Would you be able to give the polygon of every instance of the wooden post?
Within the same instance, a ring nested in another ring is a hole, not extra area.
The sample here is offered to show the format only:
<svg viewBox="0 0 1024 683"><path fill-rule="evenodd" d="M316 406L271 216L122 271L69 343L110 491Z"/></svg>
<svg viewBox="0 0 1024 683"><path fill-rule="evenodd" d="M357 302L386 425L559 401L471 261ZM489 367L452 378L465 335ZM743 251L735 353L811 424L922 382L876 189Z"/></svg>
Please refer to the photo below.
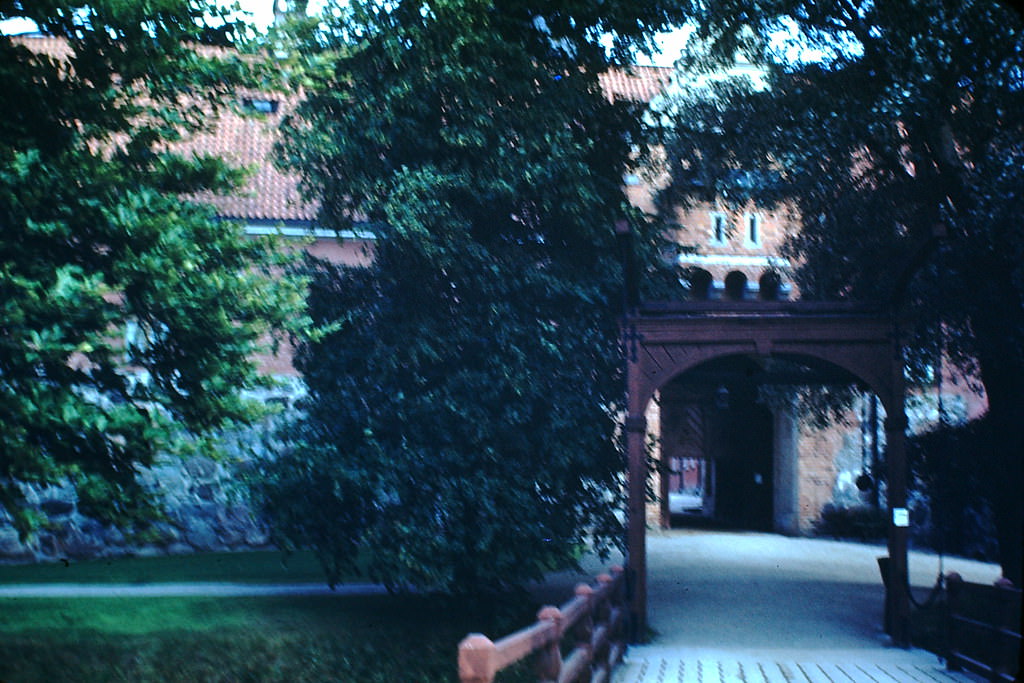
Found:
<svg viewBox="0 0 1024 683"><path fill-rule="evenodd" d="M614 606L616 597L613 590L607 592L606 597L599 606L595 606L596 614L595 618L601 621L606 621L611 610ZM603 589L614 581L610 573L603 573L596 576L596 581L599 585L599 589Z"/></svg>
<svg viewBox="0 0 1024 683"><path fill-rule="evenodd" d="M959 652L958 641L958 628L954 620L955 616L959 614L959 607L960 597L963 585L963 580L960 574L955 572L949 572L945 578L947 595L946 608L946 655L947 669L951 671L959 671L961 668L958 656Z"/></svg>
<svg viewBox="0 0 1024 683"><path fill-rule="evenodd" d="M497 670L497 651L494 643L488 638L481 634L469 634L460 644L458 650L458 666L460 683L493 683Z"/></svg>
<svg viewBox="0 0 1024 683"><path fill-rule="evenodd" d="M553 683L558 680L562 665L560 646L562 630L562 613L557 607L547 606L539 611L537 617L538 621L553 621L556 626L557 636L541 649L537 651L536 660L536 668L540 683Z"/></svg>
<svg viewBox="0 0 1024 683"><path fill-rule="evenodd" d="M894 414L887 416L885 425L887 437L886 454L888 479L886 492L889 520L888 552L889 556L889 580L886 586L886 604L890 622L890 636L895 646L906 648L910 647L910 606L908 590L908 565L907 552L908 548L907 493L905 451L905 433L907 422L902 406L902 399L898 403L894 400L892 404Z"/></svg>
<svg viewBox="0 0 1024 683"><path fill-rule="evenodd" d="M605 596L599 605L595 605L593 618L596 623L603 624L607 629L607 638L599 647L592 652L594 667L602 667L610 671L614 665L610 660L611 646L619 636L613 628L612 617L616 602L616 596L612 587L609 591L608 586L615 580L609 573L597 575L596 580L599 585L599 590L603 591Z"/></svg>
<svg viewBox="0 0 1024 683"><path fill-rule="evenodd" d="M993 679L997 674L1005 680L1016 674L1019 682L1021 672L1019 666L1024 656L1021 650L1020 637L1013 638L1012 633L1020 634L1022 617L1020 596L1013 597L1017 589L1011 581L1002 576L994 582L998 597L996 598L1000 613L995 620L996 634L993 661ZM1014 671L1015 664L1019 667Z"/></svg>
<svg viewBox="0 0 1024 683"><path fill-rule="evenodd" d="M625 619L618 619L610 632L609 669L618 664L626 650L627 637ZM612 580L618 579L609 602L613 610L618 610L625 616L627 607L626 596L625 570L622 566L616 565L611 568Z"/></svg>
<svg viewBox="0 0 1024 683"><path fill-rule="evenodd" d="M585 613L577 622L573 630L574 648L584 648L589 654L590 662L583 668L582 675L577 679L590 681L593 671L593 658L594 654L591 650L591 645L594 625L595 609L593 602L594 589L590 585L581 583L576 586L575 593L576 597L584 597L587 601L587 609Z"/></svg>
<svg viewBox="0 0 1024 683"><path fill-rule="evenodd" d="M629 587L630 609L630 641L637 642L642 638L647 625L646 527L645 513L647 472L646 452L645 447L646 417L641 413L627 416L625 423L625 436L628 459L628 522L627 547L629 571L627 576Z"/></svg>

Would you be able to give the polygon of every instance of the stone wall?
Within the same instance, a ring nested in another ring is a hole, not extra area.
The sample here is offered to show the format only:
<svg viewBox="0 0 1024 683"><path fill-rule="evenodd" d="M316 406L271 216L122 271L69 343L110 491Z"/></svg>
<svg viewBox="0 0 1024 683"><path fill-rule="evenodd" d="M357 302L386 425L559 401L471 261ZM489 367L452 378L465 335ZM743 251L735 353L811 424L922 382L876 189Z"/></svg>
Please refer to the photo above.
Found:
<svg viewBox="0 0 1024 683"><path fill-rule="evenodd" d="M142 544L131 540L116 528L105 525L79 512L76 492L72 486L52 487L25 487L27 503L48 514L49 522L24 543L20 542L7 514L0 521L0 561L15 562L48 561L127 555L179 554L204 551L246 550L270 547L267 531L250 509L237 485L239 475L248 463L216 461L208 457L198 456L182 460L166 457L154 467L141 473L140 477L149 488L161 496L168 521L155 524L153 542Z"/></svg>
<svg viewBox="0 0 1024 683"><path fill-rule="evenodd" d="M246 499L245 480L259 458L267 456L273 447L268 438L274 424L269 422L244 430L222 434L218 444L220 452L216 458L203 455L184 457L162 456L153 467L142 471L138 477L161 501L167 520L154 525L151 542L142 543L129 539L118 529L104 525L80 512L76 492L72 486L24 486L28 504L48 515L50 521L23 544L11 523L11 517L0 508L0 563L53 561L128 555L144 556L200 552L266 549L271 547L267 528L252 510ZM288 412L302 391L297 381L261 398L283 405Z"/></svg>

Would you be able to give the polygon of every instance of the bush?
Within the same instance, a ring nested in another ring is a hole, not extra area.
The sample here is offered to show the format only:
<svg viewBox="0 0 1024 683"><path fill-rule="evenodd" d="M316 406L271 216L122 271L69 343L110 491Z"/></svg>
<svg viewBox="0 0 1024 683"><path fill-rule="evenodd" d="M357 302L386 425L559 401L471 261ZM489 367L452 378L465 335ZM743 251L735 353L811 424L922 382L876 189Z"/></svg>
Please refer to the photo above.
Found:
<svg viewBox="0 0 1024 683"><path fill-rule="evenodd" d="M998 546L993 508L993 493L1000 484L1001 473L992 456L994 448L983 419L962 425L945 426L930 432L912 437L907 444L908 463L912 474L912 498L917 499L914 508L914 540L923 545L947 553L989 561L998 561Z"/></svg>
<svg viewBox="0 0 1024 683"><path fill-rule="evenodd" d="M887 535L887 521L885 511L868 506L837 506L829 504L823 508L821 518L815 528L815 534L822 536L831 536L836 538L860 540L864 541L885 539Z"/></svg>

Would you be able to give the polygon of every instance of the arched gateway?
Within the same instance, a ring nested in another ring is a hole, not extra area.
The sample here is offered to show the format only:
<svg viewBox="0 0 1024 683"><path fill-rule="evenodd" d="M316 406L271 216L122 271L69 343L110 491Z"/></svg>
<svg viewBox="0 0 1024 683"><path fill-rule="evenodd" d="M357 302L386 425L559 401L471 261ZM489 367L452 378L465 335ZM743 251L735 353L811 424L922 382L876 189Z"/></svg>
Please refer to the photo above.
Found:
<svg viewBox="0 0 1024 683"><path fill-rule="evenodd" d="M807 302L748 302L706 301L664 304L644 304L625 317L623 335L627 363L628 413L625 419L625 438L629 467L628 560L632 584L631 607L637 629L646 626L647 604L645 491L648 470L645 446L646 408L655 393L677 377L716 358L740 356L764 359L775 357L812 359L842 369L877 395L886 409L887 504L889 509L888 551L889 555L886 595L887 629L895 644L908 646L907 548L904 383L898 330L892 317L878 310L851 304Z"/></svg>

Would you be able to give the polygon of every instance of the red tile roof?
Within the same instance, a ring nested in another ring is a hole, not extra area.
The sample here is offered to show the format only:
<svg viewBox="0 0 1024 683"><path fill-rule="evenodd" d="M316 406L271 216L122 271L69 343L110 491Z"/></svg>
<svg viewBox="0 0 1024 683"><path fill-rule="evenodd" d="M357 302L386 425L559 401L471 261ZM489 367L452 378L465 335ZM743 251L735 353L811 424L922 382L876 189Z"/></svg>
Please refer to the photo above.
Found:
<svg viewBox="0 0 1024 683"><path fill-rule="evenodd" d="M601 75L600 80L603 87L610 96L644 102L648 102L668 85L674 69L666 67L642 66L631 66L610 71Z"/></svg>
<svg viewBox="0 0 1024 683"><path fill-rule="evenodd" d="M195 150L219 155L232 164L252 169L253 173L246 185L235 194L208 198L222 216L249 222L312 221L316 215L316 204L303 201L298 193L298 176L280 171L272 163L274 143L282 116L294 102L282 101L277 112L264 115L246 115L224 110L211 131L194 136L187 146ZM647 102L667 84L672 73L671 68L635 66L602 74L601 83L610 97L630 99ZM17 40L31 49L62 58L70 53L61 39L36 36L19 36Z"/></svg>
<svg viewBox="0 0 1024 683"><path fill-rule="evenodd" d="M273 163L273 146L277 136L277 128L289 102L281 102L277 113L262 115L243 115L235 112L223 111L212 132L196 135L190 144L194 149L218 155L231 164L250 169L252 174L245 186L232 195L212 197L208 199L223 217L255 222L272 221L312 221L316 216L317 210L314 204L302 200L298 190L298 175L281 171Z"/></svg>

